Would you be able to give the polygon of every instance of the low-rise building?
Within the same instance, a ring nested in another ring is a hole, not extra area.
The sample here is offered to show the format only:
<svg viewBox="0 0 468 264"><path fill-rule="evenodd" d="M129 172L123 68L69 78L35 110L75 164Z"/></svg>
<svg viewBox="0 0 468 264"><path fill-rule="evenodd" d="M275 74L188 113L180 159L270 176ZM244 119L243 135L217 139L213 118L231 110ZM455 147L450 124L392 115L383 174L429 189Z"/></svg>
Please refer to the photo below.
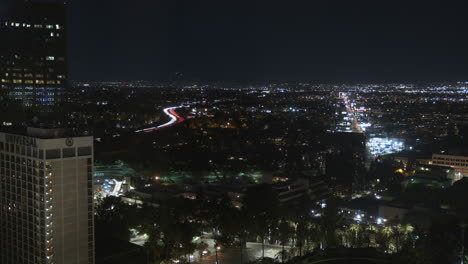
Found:
<svg viewBox="0 0 468 264"><path fill-rule="evenodd" d="M460 156L441 154L433 154L432 157L432 163L433 165L450 167L455 169L455 180L459 180L463 177L468 177L468 156Z"/></svg>
<svg viewBox="0 0 468 264"><path fill-rule="evenodd" d="M310 179L296 179L298 180L279 183L273 184L273 190L277 192L280 204L293 203L293 204L303 197L307 197L314 201L318 201L326 198L330 195L330 191L327 185L324 180L318 179L308 180Z"/></svg>

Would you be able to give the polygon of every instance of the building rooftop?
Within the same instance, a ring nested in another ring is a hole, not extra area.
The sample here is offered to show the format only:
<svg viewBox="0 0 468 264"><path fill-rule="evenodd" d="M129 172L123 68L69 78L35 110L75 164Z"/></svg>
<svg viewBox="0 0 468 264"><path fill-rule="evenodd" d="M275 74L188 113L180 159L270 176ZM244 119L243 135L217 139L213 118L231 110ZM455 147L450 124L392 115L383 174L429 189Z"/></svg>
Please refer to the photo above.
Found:
<svg viewBox="0 0 468 264"><path fill-rule="evenodd" d="M0 130L0 132L24 136L37 138L42 139L53 139L60 138L77 137L81 137L90 136L76 131L72 129L61 128L53 126L38 125L40 126L15 127L7 128Z"/></svg>

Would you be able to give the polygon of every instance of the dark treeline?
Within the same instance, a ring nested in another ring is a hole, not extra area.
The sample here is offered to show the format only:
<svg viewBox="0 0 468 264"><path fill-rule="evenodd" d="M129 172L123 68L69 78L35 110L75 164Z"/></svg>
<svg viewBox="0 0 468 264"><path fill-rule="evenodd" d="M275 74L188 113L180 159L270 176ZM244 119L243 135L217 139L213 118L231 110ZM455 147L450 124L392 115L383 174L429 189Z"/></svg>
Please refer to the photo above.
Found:
<svg viewBox="0 0 468 264"><path fill-rule="evenodd" d="M144 247L147 263L162 263L172 260L190 263L190 256L196 252L203 258L202 252L214 253L215 249L202 240L194 240L195 237L213 238L216 246L223 250L229 248L239 248L239 263L246 263L245 250L247 242L282 245L282 250L275 261L295 263L301 256L334 248L373 248L387 255L388 260L397 263L451 263L459 258L461 251L463 226L455 217L447 216L435 218L429 229L423 229L406 224L402 221L390 221L383 225L379 225L345 221L338 213L336 200L329 200L319 217L312 215L310 211L302 208L311 208L311 201L304 199L298 207L280 206L276 195L269 184L251 186L247 191L241 209L234 206L228 196L214 198L206 196L203 192L199 192L196 199L175 198L161 202L159 207L129 205L124 203L118 197L107 197L101 200L96 210L96 239L108 237L129 241L131 234L130 229L135 229L141 234L147 234L147 241Z"/></svg>

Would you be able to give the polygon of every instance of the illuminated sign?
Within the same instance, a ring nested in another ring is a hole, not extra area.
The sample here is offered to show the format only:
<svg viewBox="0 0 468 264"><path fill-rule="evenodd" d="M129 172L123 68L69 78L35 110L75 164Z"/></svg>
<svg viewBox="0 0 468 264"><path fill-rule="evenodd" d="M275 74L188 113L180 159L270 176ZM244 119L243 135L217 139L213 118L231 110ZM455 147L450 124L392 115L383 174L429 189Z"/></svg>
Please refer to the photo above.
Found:
<svg viewBox="0 0 468 264"><path fill-rule="evenodd" d="M5 138L6 142L20 145L28 146L37 147L37 143L35 138L27 137L28 136L23 136L7 134L6 133Z"/></svg>

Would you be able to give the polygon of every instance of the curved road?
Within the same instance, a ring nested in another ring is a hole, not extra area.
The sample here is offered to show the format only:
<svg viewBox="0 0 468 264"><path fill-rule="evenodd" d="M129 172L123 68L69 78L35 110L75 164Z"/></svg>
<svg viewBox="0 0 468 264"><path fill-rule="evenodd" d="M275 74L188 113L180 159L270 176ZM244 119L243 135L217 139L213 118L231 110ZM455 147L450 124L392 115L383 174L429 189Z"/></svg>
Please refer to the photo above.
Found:
<svg viewBox="0 0 468 264"><path fill-rule="evenodd" d="M174 125L180 123L184 121L184 118L180 117L175 111L175 109L182 107L180 106L174 106L172 107L164 108L163 111L170 119L167 123L154 127L138 130L135 132L139 133L144 132L142 133L147 133L151 132Z"/></svg>

